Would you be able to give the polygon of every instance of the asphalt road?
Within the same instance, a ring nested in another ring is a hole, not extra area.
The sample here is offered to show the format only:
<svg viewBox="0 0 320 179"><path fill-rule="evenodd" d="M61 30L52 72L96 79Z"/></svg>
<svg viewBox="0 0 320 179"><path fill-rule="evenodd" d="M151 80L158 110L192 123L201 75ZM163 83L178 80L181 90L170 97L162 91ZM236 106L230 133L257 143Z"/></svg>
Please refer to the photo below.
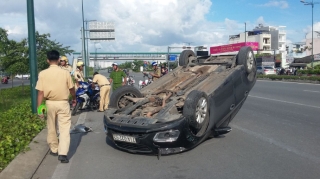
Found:
<svg viewBox="0 0 320 179"><path fill-rule="evenodd" d="M320 135L319 131L320 125L320 85L264 81L258 81L245 103L230 125L234 129L223 137L209 139L191 151L180 154L168 156L162 156L159 161L156 156L136 155L117 150L105 137L102 119L104 113L90 112L80 114L85 118L85 125L92 127L93 131L86 135L72 134L72 142L69 157L71 157L69 164L60 164L56 157L47 155L33 178L51 178L72 179L93 178L97 179L156 178L190 179L197 178L207 179L218 178L229 178L262 179L279 178L283 179L302 178L315 179L320 177L319 165L320 161Z"/></svg>
<svg viewBox="0 0 320 179"><path fill-rule="evenodd" d="M15 87L15 86L28 85L30 84L30 80L25 79L21 80L23 79L13 79L13 82L12 79L9 79L9 80L8 84L1 84L0 82L0 89L11 88L12 86Z"/></svg>

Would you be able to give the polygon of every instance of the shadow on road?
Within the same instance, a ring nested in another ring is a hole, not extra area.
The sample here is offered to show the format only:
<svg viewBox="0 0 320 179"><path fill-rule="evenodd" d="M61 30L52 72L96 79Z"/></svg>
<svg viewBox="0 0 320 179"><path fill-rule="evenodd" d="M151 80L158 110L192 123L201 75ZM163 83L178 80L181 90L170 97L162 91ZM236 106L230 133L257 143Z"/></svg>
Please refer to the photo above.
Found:
<svg viewBox="0 0 320 179"><path fill-rule="evenodd" d="M82 137L88 134L86 133L74 133L70 134L70 145L68 155L67 155L70 160L76 152L79 145L80 145Z"/></svg>

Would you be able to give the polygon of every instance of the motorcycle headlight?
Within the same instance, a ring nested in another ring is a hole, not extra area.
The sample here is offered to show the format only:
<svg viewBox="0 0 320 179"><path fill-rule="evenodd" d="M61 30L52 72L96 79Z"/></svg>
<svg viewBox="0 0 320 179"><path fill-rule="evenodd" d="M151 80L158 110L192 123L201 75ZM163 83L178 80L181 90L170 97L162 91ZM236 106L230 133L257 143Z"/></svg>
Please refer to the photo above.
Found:
<svg viewBox="0 0 320 179"><path fill-rule="evenodd" d="M178 130L171 130L169 131L160 132L156 133L156 134L153 139L154 142L173 142L177 140L180 134L180 131Z"/></svg>

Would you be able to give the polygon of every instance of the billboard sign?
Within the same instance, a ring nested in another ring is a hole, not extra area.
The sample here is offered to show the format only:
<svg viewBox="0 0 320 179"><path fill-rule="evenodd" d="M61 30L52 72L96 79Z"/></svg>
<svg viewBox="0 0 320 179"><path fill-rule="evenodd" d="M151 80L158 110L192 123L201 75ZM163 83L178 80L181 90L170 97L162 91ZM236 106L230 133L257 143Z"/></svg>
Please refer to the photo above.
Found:
<svg viewBox="0 0 320 179"><path fill-rule="evenodd" d="M92 21L94 22L89 22L89 39L95 42L105 41L114 40L115 40L115 32L114 23L104 22L100 22Z"/></svg>
<svg viewBox="0 0 320 179"><path fill-rule="evenodd" d="M241 42L243 43L239 43L226 45L211 47L210 48L210 54L217 54L221 53L232 52L238 51L242 48L241 47L245 46L249 46L251 47L253 51L257 51L259 48L259 43L257 42Z"/></svg>
<svg viewBox="0 0 320 179"><path fill-rule="evenodd" d="M320 61L320 54L314 54L314 61Z"/></svg>

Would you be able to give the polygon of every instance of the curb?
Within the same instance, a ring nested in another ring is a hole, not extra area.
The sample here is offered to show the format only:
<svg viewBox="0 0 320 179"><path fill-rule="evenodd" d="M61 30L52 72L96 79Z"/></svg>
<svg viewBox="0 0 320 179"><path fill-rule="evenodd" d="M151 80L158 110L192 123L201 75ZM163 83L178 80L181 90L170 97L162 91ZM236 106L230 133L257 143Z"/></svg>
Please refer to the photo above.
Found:
<svg viewBox="0 0 320 179"><path fill-rule="evenodd" d="M30 150L24 153L22 152L16 156L14 160L12 160L8 166L0 173L0 178L3 179L30 179L36 171L44 158L47 154L49 150L46 139L47 133L47 128L45 128L29 143Z"/></svg>

